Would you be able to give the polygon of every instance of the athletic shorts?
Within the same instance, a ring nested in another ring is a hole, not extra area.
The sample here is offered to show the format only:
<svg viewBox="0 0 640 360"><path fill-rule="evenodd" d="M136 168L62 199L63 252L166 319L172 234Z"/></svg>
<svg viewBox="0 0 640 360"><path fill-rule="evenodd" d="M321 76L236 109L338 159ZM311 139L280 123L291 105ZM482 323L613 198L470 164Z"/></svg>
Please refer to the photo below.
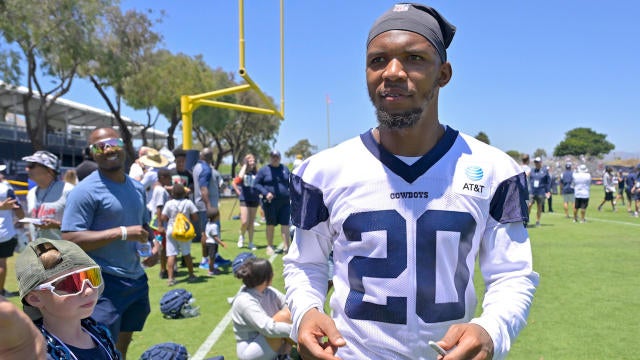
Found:
<svg viewBox="0 0 640 360"><path fill-rule="evenodd" d="M266 225L284 225L289 226L291 213L290 208L290 198L280 199L275 198L271 202L263 201L263 208L265 215Z"/></svg>
<svg viewBox="0 0 640 360"><path fill-rule="evenodd" d="M128 332L141 331L150 312L149 292L148 279L146 274L136 279L125 278L103 273L102 274L104 281L105 287L104 291L100 297L92 315L95 320L103 324L109 328L113 341L117 342L119 332Z"/></svg>
<svg viewBox="0 0 640 360"><path fill-rule="evenodd" d="M260 204L259 201L240 201L240 206L242 207L257 208L259 205Z"/></svg>
<svg viewBox="0 0 640 360"><path fill-rule="evenodd" d="M569 193L571 194L563 194L563 199L564 203L572 203L574 202L575 194L573 193Z"/></svg>
<svg viewBox="0 0 640 360"><path fill-rule="evenodd" d="M215 260L215 257L218 251L219 245L218 243L206 243L206 247L208 259Z"/></svg>
<svg viewBox="0 0 640 360"><path fill-rule="evenodd" d="M632 194L630 189L625 189L625 192L627 200L630 201L633 199L633 194Z"/></svg>
<svg viewBox="0 0 640 360"><path fill-rule="evenodd" d="M531 198L532 203L536 203L539 206L543 206L546 198L545 195L532 195Z"/></svg>
<svg viewBox="0 0 640 360"><path fill-rule="evenodd" d="M575 198L575 202L574 207L576 209L585 209L588 207L589 199L590 198Z"/></svg>
<svg viewBox="0 0 640 360"><path fill-rule="evenodd" d="M614 198L614 193L612 192L606 192L605 190L605 196L604 200L607 201L612 201Z"/></svg>
<svg viewBox="0 0 640 360"><path fill-rule="evenodd" d="M0 243L0 258L8 258L12 256L14 252L15 248L17 244L17 239L18 238L14 237L7 241Z"/></svg>
<svg viewBox="0 0 640 360"><path fill-rule="evenodd" d="M189 241L184 242L178 241L172 238L169 233L167 236L165 252L166 256L177 256L180 252L183 256L190 255L191 251L191 242Z"/></svg>

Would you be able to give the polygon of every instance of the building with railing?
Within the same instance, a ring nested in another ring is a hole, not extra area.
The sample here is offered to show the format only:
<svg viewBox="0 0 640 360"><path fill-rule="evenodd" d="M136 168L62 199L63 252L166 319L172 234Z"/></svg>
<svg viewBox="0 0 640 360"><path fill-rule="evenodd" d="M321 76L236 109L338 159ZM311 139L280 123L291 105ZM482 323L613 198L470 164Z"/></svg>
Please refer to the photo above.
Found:
<svg viewBox="0 0 640 360"><path fill-rule="evenodd" d="M65 99L59 98L48 108L47 115L48 125L44 148L59 157L61 169L74 167L83 160L83 152L87 145L88 134L97 127L111 127L118 129L117 121L113 115L109 112ZM7 165L6 174L13 178L22 178L26 174L22 157L32 154L34 150L28 134L24 118L25 107L34 118L42 100L36 95L28 98L28 88L11 86L0 81L0 162ZM132 135L134 140L140 140L144 126L126 117L122 117ZM168 134L149 127L146 131L146 137L152 141L160 140L164 143Z"/></svg>

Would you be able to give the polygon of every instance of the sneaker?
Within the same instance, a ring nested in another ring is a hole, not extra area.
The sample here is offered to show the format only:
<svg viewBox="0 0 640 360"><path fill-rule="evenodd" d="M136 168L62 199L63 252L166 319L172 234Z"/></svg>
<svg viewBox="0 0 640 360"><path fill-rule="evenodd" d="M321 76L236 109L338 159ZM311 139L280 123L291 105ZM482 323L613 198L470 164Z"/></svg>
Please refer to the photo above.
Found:
<svg viewBox="0 0 640 360"><path fill-rule="evenodd" d="M202 269L207 269L208 271L209 267L208 261L207 259L203 259L205 260L201 261L198 267Z"/></svg>
<svg viewBox="0 0 640 360"><path fill-rule="evenodd" d="M261 223L257 222L254 222L254 227L258 227L261 226Z"/></svg>
<svg viewBox="0 0 640 360"><path fill-rule="evenodd" d="M541 226L539 220L537 223L536 221L535 227L540 227Z"/></svg>
<svg viewBox="0 0 640 360"><path fill-rule="evenodd" d="M170 281L169 279L167 283L169 287L174 286L176 285L176 280L174 279L170 279Z"/></svg>
<svg viewBox="0 0 640 360"><path fill-rule="evenodd" d="M638 216L639 218L639 215L637 211L635 211L633 216L637 218Z"/></svg>
<svg viewBox="0 0 640 360"><path fill-rule="evenodd" d="M273 247L271 246L267 246L266 253L269 256L274 255L275 252Z"/></svg>
<svg viewBox="0 0 640 360"><path fill-rule="evenodd" d="M159 274L160 279L166 279L168 278L168 274L167 270L161 270Z"/></svg>
<svg viewBox="0 0 640 360"><path fill-rule="evenodd" d="M573 221L574 223L578 223L578 219L576 218L574 218Z"/></svg>
<svg viewBox="0 0 640 360"><path fill-rule="evenodd" d="M582 223L586 223L586 219L581 219L580 223L581 222Z"/></svg>
<svg viewBox="0 0 640 360"><path fill-rule="evenodd" d="M228 259L224 259L219 253L217 253L214 262L214 266L217 267L229 267L232 265L232 261Z"/></svg>
<svg viewBox="0 0 640 360"><path fill-rule="evenodd" d="M208 276L212 277L218 274L215 273L215 270L214 272L210 271L207 272Z"/></svg>
<svg viewBox="0 0 640 360"><path fill-rule="evenodd" d="M278 254L282 254L284 253L284 249L280 248L276 248L278 249L275 249L275 253Z"/></svg>
<svg viewBox="0 0 640 360"><path fill-rule="evenodd" d="M602 206L598 206L597 211L602 211Z"/></svg>
<svg viewBox="0 0 640 360"><path fill-rule="evenodd" d="M189 283L193 283L198 281L198 279L195 275L191 275L187 278L187 282Z"/></svg>
<svg viewBox="0 0 640 360"><path fill-rule="evenodd" d="M250 242L248 246L249 250L254 251L256 250L256 248L253 242Z"/></svg>
<svg viewBox="0 0 640 360"><path fill-rule="evenodd" d="M237 244L238 248L242 248L244 245L244 239L243 235L239 235L239 236Z"/></svg>

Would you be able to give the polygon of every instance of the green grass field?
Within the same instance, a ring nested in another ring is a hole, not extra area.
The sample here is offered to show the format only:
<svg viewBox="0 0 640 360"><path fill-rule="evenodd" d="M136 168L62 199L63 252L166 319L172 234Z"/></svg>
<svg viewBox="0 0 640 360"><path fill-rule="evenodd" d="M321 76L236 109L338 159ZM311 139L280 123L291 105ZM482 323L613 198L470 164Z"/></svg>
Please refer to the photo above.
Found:
<svg viewBox="0 0 640 360"><path fill-rule="evenodd" d="M594 187L586 224L576 224L564 217L560 195L554 197L554 213L543 213L542 226L529 230L534 252L534 268L542 276L529 318L529 323L514 345L509 359L637 359L640 353L640 344L636 338L640 330L640 219L629 216L623 207L615 214L606 205L601 213L595 210L602 198L601 187ZM227 359L235 359L235 342L231 324L221 327L230 308L226 298L234 296L240 286L240 281L227 272L212 278L206 277L206 270L197 270L200 282L186 284L186 269L180 269L178 285L192 292L201 308L201 315L195 318L176 320L163 319L159 310L159 298L169 289L165 281L158 278L159 266L147 270L150 281L152 311L142 332L136 334L129 350L129 359L137 359L144 350L156 343L171 341L185 345L192 357L198 353L200 359L222 354ZM239 221L230 218L239 212L235 199L224 199L222 205L222 237L229 247L221 249L222 256L231 260L241 251L236 245ZM277 256L273 262L276 273L273 286L284 290L281 257ZM257 255L265 257L265 233L263 224L256 233ZM6 289L17 290L11 257ZM201 251L199 246L192 246L193 253L199 261ZM477 280L478 287L482 288L481 280ZM207 349L211 350L198 352L200 348ZM18 298L10 298L16 304Z"/></svg>

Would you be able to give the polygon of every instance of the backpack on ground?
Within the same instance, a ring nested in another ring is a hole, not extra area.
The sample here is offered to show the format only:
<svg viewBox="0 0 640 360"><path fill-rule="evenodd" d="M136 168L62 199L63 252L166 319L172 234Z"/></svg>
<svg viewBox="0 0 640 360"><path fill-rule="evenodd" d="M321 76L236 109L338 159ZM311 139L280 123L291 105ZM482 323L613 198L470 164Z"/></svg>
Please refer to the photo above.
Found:
<svg viewBox="0 0 640 360"><path fill-rule="evenodd" d="M183 345L171 342L167 342L158 344L152 346L148 349L141 355L140 360L187 360L189 356L187 349Z"/></svg>
<svg viewBox="0 0 640 360"><path fill-rule="evenodd" d="M189 219L184 213L184 210L181 211L178 207L178 213L175 220L173 224L171 235L173 239L183 242L189 242L193 240L196 235L194 226Z"/></svg>
<svg viewBox="0 0 640 360"><path fill-rule="evenodd" d="M160 301L160 310L164 317L168 319L175 319L199 316L199 306L194 306L195 298L192 297L192 293L184 289L178 288L180 289L173 289L166 292L162 297Z"/></svg>

